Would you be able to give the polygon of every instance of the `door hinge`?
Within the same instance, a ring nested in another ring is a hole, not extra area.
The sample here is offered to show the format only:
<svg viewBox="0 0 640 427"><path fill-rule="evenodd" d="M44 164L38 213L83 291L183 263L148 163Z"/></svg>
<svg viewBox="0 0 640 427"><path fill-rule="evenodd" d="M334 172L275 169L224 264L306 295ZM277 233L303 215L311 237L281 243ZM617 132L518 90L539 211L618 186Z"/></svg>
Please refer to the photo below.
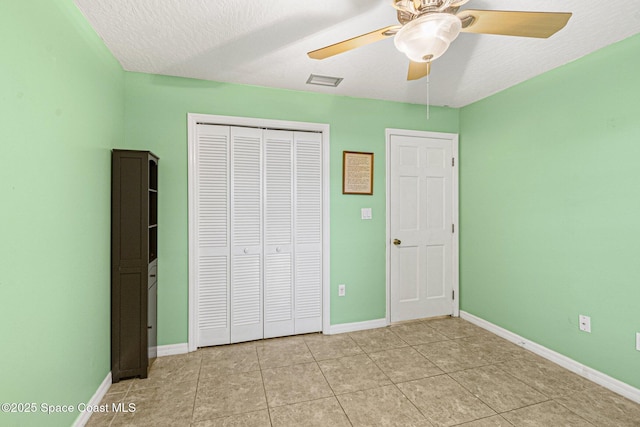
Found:
<svg viewBox="0 0 640 427"><path fill-rule="evenodd" d="M455 233L455 224L452 224L452 234Z"/></svg>
<svg viewBox="0 0 640 427"><path fill-rule="evenodd" d="M455 290L452 290L452 300L455 300Z"/></svg>
<svg viewBox="0 0 640 427"><path fill-rule="evenodd" d="M455 157L452 157L452 167L456 166L455 165Z"/></svg>

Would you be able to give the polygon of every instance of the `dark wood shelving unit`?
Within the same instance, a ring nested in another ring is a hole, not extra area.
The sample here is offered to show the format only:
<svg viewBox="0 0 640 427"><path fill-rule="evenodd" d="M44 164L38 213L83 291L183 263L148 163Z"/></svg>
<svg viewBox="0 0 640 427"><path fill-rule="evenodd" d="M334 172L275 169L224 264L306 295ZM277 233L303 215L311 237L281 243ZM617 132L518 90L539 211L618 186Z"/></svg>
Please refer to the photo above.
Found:
<svg viewBox="0 0 640 427"><path fill-rule="evenodd" d="M158 157L148 151L112 150L112 159L111 298L111 358L112 380L114 384L124 378L135 377L146 378L150 365L157 355L157 265L158 241L157 237L158 223Z"/></svg>

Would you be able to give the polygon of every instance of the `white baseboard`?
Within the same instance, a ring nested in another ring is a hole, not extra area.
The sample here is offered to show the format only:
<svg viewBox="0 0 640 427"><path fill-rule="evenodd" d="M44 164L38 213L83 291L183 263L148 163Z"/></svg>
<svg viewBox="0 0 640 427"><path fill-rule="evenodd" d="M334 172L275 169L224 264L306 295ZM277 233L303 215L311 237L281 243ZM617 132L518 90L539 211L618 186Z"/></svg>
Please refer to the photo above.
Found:
<svg viewBox="0 0 640 427"><path fill-rule="evenodd" d="M594 369L584 365L572 359L509 331L478 317L464 311L460 311L460 317L476 325L512 342L557 364L606 388L635 402L640 403L640 390L632 386Z"/></svg>
<svg viewBox="0 0 640 427"><path fill-rule="evenodd" d="M159 357L175 355L184 354L189 352L188 343L178 343L180 344L165 345L157 347L157 356Z"/></svg>
<svg viewBox="0 0 640 427"><path fill-rule="evenodd" d="M331 325L329 331L323 331L323 333L330 335L364 330L384 327L388 326L386 319L382 318L368 321Z"/></svg>
<svg viewBox="0 0 640 427"><path fill-rule="evenodd" d="M95 406L99 405L104 397L108 391L112 383L112 376L111 372L109 372L92 397L88 403L87 401L87 406ZM73 425L75 427L84 427L89 420L92 414L89 410L84 412L80 412Z"/></svg>
<svg viewBox="0 0 640 427"><path fill-rule="evenodd" d="M112 375L110 371L95 393L87 404L87 406L96 406L100 404L112 384ZM181 343L172 345L158 346L157 349L157 353L158 357L188 353L188 343ZM80 413L73 425L75 427L84 427L93 413L86 411Z"/></svg>

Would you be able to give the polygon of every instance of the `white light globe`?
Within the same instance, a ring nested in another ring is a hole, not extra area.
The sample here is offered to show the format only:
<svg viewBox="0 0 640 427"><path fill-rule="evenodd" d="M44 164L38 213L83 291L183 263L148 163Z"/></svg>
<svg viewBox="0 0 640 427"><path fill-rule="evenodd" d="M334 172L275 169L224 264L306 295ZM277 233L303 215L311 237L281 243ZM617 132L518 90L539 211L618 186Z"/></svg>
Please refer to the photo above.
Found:
<svg viewBox="0 0 640 427"><path fill-rule="evenodd" d="M432 13L420 17L404 25L395 36L394 41L396 48L405 54L411 61L418 62L422 62L433 61L442 55L448 48L451 42L456 39L460 32L462 27L461 21L457 16L447 13Z"/></svg>

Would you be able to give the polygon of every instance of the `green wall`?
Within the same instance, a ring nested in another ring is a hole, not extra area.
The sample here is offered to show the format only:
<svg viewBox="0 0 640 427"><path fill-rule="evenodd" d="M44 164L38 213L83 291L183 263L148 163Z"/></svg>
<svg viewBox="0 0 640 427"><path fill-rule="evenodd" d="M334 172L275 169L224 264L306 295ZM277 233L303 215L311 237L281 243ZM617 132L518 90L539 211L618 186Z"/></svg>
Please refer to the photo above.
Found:
<svg viewBox="0 0 640 427"><path fill-rule="evenodd" d="M149 149L161 156L159 337L160 345L187 342L188 319L187 118L187 112L326 123L331 124L331 324L377 319L385 316L385 127L461 133L461 308L639 388L640 353L634 350L634 333L640 330L640 275L639 170L640 107L634 95L640 92L639 67L640 36L636 36L463 109L433 108L428 122L424 106L129 73L124 72L70 0L0 1L0 275L0 401L74 405L89 400L109 371L109 262L110 148L118 147ZM375 152L374 197L341 195L341 155L343 150ZM11 415L0 412L0 425L70 425L79 414ZM592 316L592 334L577 331L577 314ZM373 207L373 221L359 220L360 207ZM347 283L347 297L337 298L337 283Z"/></svg>
<svg viewBox="0 0 640 427"><path fill-rule="evenodd" d="M336 324L384 318L386 309L385 294L385 127L458 133L458 109L432 108L430 120L426 120L425 106L264 88L132 73L126 73L126 144L130 147L151 150L160 157L159 236L159 345L188 342L188 230L187 157L187 112L323 123L331 125L330 179L331 205L331 323ZM375 152L374 196L341 195L342 154L343 150ZM372 207L373 221L360 221L361 207ZM337 298L337 283L347 284L347 296Z"/></svg>
<svg viewBox="0 0 640 427"><path fill-rule="evenodd" d="M461 309L476 315L636 387L640 387L640 352L635 350L635 333L640 331L640 118L640 55L640 36L635 36L462 109L460 146L461 164ZM579 332L578 314L591 315L592 333Z"/></svg>
<svg viewBox="0 0 640 427"><path fill-rule="evenodd" d="M28 402L73 405L89 400L110 370L109 343L110 148L122 144L124 121L124 72L70 0L1 0L0 6L0 402ZM27 415L0 413L0 425L69 426L79 414Z"/></svg>

